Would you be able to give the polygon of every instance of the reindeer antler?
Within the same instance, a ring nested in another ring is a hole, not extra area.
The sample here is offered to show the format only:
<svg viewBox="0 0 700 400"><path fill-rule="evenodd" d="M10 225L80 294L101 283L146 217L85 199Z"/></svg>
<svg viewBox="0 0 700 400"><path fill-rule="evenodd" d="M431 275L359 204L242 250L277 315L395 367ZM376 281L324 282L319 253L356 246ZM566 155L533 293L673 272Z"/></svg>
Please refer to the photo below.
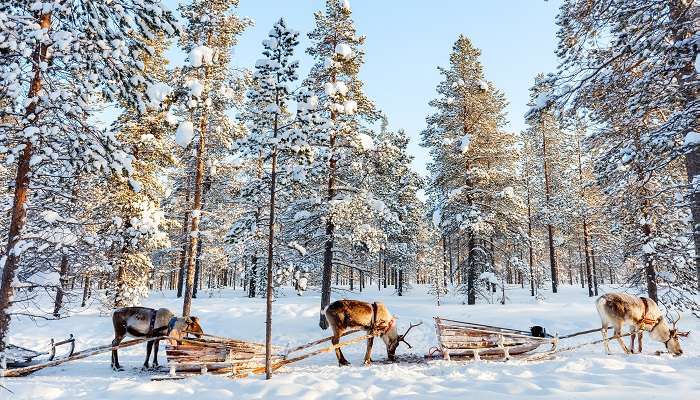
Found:
<svg viewBox="0 0 700 400"><path fill-rule="evenodd" d="M404 342L409 348L413 348L412 347L405 339L405 336L408 334L411 329L417 326L422 325L422 322L421 322L417 324L413 324L411 323L408 329L401 335L399 335L398 340L398 342Z"/></svg>
<svg viewBox="0 0 700 400"><path fill-rule="evenodd" d="M677 311L676 310L677 318L674 319L670 318L669 317L669 322L671 322L672 326L672 328L671 329L675 330L677 329L676 325L679 321L681 318L681 314Z"/></svg>

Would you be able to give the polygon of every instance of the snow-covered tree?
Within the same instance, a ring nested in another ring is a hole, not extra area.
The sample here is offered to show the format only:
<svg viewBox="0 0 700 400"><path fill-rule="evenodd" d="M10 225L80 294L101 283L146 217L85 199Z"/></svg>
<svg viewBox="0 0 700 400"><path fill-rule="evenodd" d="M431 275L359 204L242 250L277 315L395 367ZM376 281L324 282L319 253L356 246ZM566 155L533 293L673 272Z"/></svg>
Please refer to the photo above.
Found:
<svg viewBox="0 0 700 400"><path fill-rule="evenodd" d="M480 53L465 36L460 36L453 46L449 68L438 68L443 77L437 88L439 97L429 103L438 111L427 118L428 128L422 132L422 145L428 148L433 159L428 168L431 174L427 191L433 211L433 218L445 238L455 240L458 264L458 280L469 304L475 304L477 293L477 278L481 272L492 269L497 251L505 249L504 243L518 235L521 202L514 192L516 150L514 146L516 137L502 129L505 122L505 97L492 84L484 80L482 66L478 59ZM460 258L463 249L466 255Z"/></svg>
<svg viewBox="0 0 700 400"><path fill-rule="evenodd" d="M90 1L56 2L41 2L9 1L0 5L0 45L3 55L0 59L0 97L8 100L0 113L0 148L8 164L17 166L14 182L14 196L6 250L1 262L4 266L0 292L0 351L4 346L4 340L8 330L10 299L21 252L34 243L22 239L33 194L51 189L38 183L40 177L61 170L68 179L80 173L131 173L130 157L121 148L114 135L98 128L90 119L95 113L97 100L114 101L122 100L141 113L147 109L146 90L151 82L142 70L141 54L153 51L143 42L159 34L172 35L177 30L173 16L154 0L116 0L109 3L98 3Z"/></svg>
<svg viewBox="0 0 700 400"><path fill-rule="evenodd" d="M321 111L329 123L318 131L312 143L317 155L313 168L314 175L308 184L310 189L305 198L296 201L300 212L306 211L305 217L298 219L297 224L305 224L311 233L304 240L305 245L313 250L309 253L318 254L315 249L322 249L322 259L318 260L323 266L321 273L321 310L330 303L332 272L338 262L351 265L352 261L345 255L354 253L353 247L365 248L370 251L377 251L383 235L380 231L363 221L371 218L377 213L372 207L373 196L365 191L353 189L362 176L363 154L374 145L369 131L361 123L375 120L378 116L373 103L365 96L358 74L364 59L362 46L366 38L357 35L348 3L337 0L327 0L325 10L314 14L316 26L308 35L313 44L306 51L316 61L305 84L319 97ZM321 312L320 326L325 329L328 323ZM344 251L335 251L344 243Z"/></svg>
<svg viewBox="0 0 700 400"><path fill-rule="evenodd" d="M202 231L203 193L211 175L211 171L217 152L229 152L241 130L225 113L235 104L235 74L230 65L231 47L235 45L238 37L251 22L241 18L231 11L238 5L238 0L206 0L180 6L181 13L187 22L186 35L182 36L181 47L188 55L188 63L180 73L179 89L181 101L177 106L185 119L178 126L175 139L180 146L193 149L192 169L190 174L192 205L189 211L189 233L187 237L186 256L183 275L185 286L183 306L183 315L189 315L194 289L197 256L203 236Z"/></svg>
<svg viewBox="0 0 700 400"><path fill-rule="evenodd" d="M261 224L260 217L244 220L252 222L247 226L238 224L232 233L234 237L250 231L256 236L261 225L265 226L267 247L266 290L267 305L266 320L266 376L269 380L272 374L271 363L272 305L275 264L283 262L277 249L279 224L277 212L290 202L290 195L287 184L305 178L309 159L313 157L313 151L308 141L308 135L315 126L313 111L318 105L318 99L314 96L302 96L297 104L297 114L291 112L290 106L294 96L292 85L297 79L298 62L290 59L298 42L298 33L288 28L281 18L273 27L263 45L263 58L256 62L252 88L248 94L248 102L242 117L248 127L249 134L241 143L242 156L261 166L258 179L251 180L245 194L252 197L260 205L265 205L262 210L266 213L266 221ZM277 277L279 282L289 269L282 269Z"/></svg>
<svg viewBox="0 0 700 400"><path fill-rule="evenodd" d="M553 99L567 104L577 111L587 111L599 138L611 144L605 152L617 160L625 159L624 165L640 160L639 172L644 178L665 168L673 168L673 181L664 184L678 185L676 170L686 177L687 190L683 201L672 202L682 210L690 209L692 220L690 227L693 234L696 291L700 282L700 194L695 176L700 175L700 142L698 134L700 130L700 73L697 68L699 50L698 21L700 17L700 6L697 1L679 0L666 1L660 0L595 0L566 0L556 21L560 27L558 54L562 60L560 70L552 79L559 89ZM612 147L612 142L623 138L625 144ZM656 298L655 290L649 285L649 296ZM631 180L625 180L632 185L628 190L637 191Z"/></svg>
<svg viewBox="0 0 700 400"><path fill-rule="evenodd" d="M160 39L146 42L153 50L152 55L143 54L142 58L143 72L155 81L148 90L151 103L148 112L135 116L134 108L127 105L113 126L117 139L126 146L133 157L132 165L133 171L128 179L112 179L107 183L105 204L108 208L108 213L114 216L107 232L111 243L109 251L114 269L112 296L114 306L120 307L138 304L140 298L146 297L149 287L148 282L152 277L154 267L151 260L151 251L169 245L167 234L162 228L165 223L164 213L159 205L167 190L163 178L168 168L174 166L172 143L169 139L173 128L174 117L163 104L171 95L172 89L166 84L168 73L166 69L167 63L164 54L168 43Z"/></svg>

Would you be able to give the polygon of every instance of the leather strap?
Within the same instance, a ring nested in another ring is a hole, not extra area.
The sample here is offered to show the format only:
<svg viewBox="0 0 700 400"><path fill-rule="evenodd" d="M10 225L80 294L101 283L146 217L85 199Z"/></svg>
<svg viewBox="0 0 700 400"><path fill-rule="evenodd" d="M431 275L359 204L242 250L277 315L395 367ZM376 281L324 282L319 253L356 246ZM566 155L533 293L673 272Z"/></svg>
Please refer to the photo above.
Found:
<svg viewBox="0 0 700 400"><path fill-rule="evenodd" d="M651 325L652 329L658 324L658 320L652 319L647 317L649 305L648 304L648 299L644 297L640 297L644 305L644 312L642 316L642 320L640 322L644 325Z"/></svg>
<svg viewBox="0 0 700 400"><path fill-rule="evenodd" d="M148 335L151 336L154 334L155 321L156 319L157 314L157 310L151 310L151 313L149 327Z"/></svg>
<svg viewBox="0 0 700 400"><path fill-rule="evenodd" d="M375 302L372 303L372 308L373 312L371 321L370 326L370 331L373 332L375 331L376 320L377 314L377 303Z"/></svg>

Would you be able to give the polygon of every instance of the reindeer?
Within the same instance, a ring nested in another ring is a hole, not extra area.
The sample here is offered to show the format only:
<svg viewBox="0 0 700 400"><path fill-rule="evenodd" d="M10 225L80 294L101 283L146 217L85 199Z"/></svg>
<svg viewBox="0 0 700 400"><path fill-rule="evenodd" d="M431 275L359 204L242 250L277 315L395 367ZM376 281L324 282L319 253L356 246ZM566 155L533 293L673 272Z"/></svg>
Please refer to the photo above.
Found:
<svg viewBox="0 0 700 400"><path fill-rule="evenodd" d="M391 314L383 303L371 303L353 300L340 300L330 304L324 311L327 320L333 331L332 344L337 345L342 335L348 330L355 328L362 329L369 333L381 336L386 346L389 361L395 361L395 352L400 342L404 342L411 349L411 344L405 341L405 337L412 328L420 324L415 325L411 324L404 334L399 335L396 328L396 320ZM374 337L367 339L367 346L364 361L365 365L371 365L371 354ZM340 348L336 348L335 351L339 366L351 365L344 356Z"/></svg>
<svg viewBox="0 0 700 400"><path fill-rule="evenodd" d="M148 338L162 336L167 333L172 321L178 320L170 310L163 308L157 310L144 307L126 307L117 309L113 312L112 319L115 337L112 342L112 346L118 346L126 335L139 338L144 337ZM147 342L146 353L146 358L142 369L149 369L149 360L152 349L153 351L153 368L158 367L157 355L160 340L156 340ZM201 332L202 330L197 317L185 317L187 321L187 331ZM117 349L113 349L111 365L114 370L123 370L119 363Z"/></svg>
<svg viewBox="0 0 700 400"><path fill-rule="evenodd" d="M644 330L648 330L652 339L664 343L667 350L677 356L683 353L679 340L679 336L687 336L689 332L679 332L675 326L680 319L680 314L672 323L672 329L668 326L657 304L652 299L634 296L623 293L609 293L599 297L596 301L596 307L602 322L602 334L606 351L611 354L607 337L608 326L612 325L614 329L614 336L627 355L634 352L634 339L638 337L638 352L642 353L642 336ZM624 324L630 327L631 340L629 350L625 345L620 335Z"/></svg>

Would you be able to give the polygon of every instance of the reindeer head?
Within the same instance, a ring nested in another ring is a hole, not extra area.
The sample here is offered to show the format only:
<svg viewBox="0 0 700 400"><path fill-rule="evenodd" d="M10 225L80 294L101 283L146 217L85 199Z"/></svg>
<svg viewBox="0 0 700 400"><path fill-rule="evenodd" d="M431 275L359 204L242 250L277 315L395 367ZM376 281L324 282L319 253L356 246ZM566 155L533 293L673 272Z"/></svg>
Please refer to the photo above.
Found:
<svg viewBox="0 0 700 400"><path fill-rule="evenodd" d="M672 325L671 329L669 331L669 335L665 342L666 349L670 352L677 356L682 355L683 351L680 344L679 338L688 336L689 332L683 332L679 331L676 325L682 317L678 311L677 313L677 317L671 321Z"/></svg>
<svg viewBox="0 0 700 400"><path fill-rule="evenodd" d="M195 337L199 338L204 333L197 317L191 316L185 317L172 317L168 325L167 336L171 337L170 343L174 345L178 343L176 339L183 339L188 333L192 333Z"/></svg>
<svg viewBox="0 0 700 400"><path fill-rule="evenodd" d="M204 332L201 326L199 317L191 316L185 318L185 321L187 325L186 330L188 333L192 333L195 337L200 338Z"/></svg>
<svg viewBox="0 0 700 400"><path fill-rule="evenodd" d="M665 344L667 351L677 356L684 354L680 344L679 338L688 336L689 332L682 332L677 329L677 324L681 317L680 313L677 313L677 318L673 319L674 320L669 319L672 325L670 329L664 319L660 318L659 322L652 331L652 334L657 336L657 340L661 341Z"/></svg>
<svg viewBox="0 0 700 400"><path fill-rule="evenodd" d="M387 348L387 354L389 361L395 361L395 353L398 346L401 342L405 343L409 348L413 348L405 339L406 336L412 328L421 324L422 322L418 324L410 324L409 328L402 334L398 334L396 327L396 319L394 318L389 325L388 329L381 336Z"/></svg>

